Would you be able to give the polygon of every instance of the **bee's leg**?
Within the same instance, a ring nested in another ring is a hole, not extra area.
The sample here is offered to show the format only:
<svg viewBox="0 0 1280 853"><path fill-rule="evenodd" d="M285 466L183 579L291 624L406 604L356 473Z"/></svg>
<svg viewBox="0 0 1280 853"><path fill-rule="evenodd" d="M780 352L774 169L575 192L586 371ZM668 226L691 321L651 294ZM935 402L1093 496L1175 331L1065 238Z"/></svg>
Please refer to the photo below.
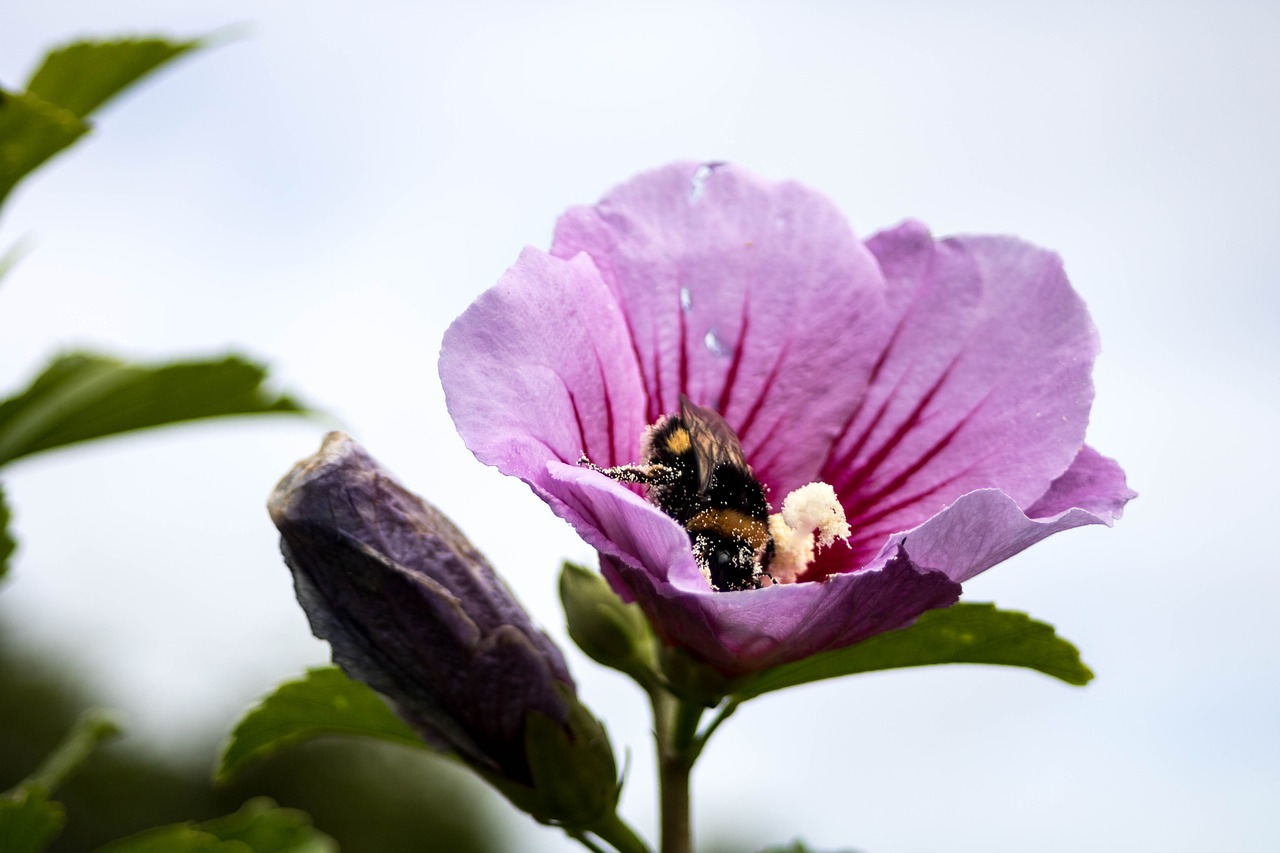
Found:
<svg viewBox="0 0 1280 853"><path fill-rule="evenodd" d="M577 464L620 482L636 483L650 486L665 485L675 482L679 473L671 467L655 463L636 465L626 465L603 468L594 464L583 453Z"/></svg>

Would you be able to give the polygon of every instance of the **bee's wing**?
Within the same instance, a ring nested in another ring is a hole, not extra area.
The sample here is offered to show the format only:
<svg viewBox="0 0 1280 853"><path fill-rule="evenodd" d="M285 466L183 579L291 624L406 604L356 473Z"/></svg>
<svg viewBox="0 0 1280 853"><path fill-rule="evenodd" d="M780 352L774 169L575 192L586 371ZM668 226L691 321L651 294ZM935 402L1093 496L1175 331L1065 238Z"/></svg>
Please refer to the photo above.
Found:
<svg viewBox="0 0 1280 853"><path fill-rule="evenodd" d="M716 468L721 465L727 465L749 472L739 440L735 432L719 414L712 409L698 406L681 393L680 400L680 418L688 430L699 467L699 493L705 493L709 488Z"/></svg>

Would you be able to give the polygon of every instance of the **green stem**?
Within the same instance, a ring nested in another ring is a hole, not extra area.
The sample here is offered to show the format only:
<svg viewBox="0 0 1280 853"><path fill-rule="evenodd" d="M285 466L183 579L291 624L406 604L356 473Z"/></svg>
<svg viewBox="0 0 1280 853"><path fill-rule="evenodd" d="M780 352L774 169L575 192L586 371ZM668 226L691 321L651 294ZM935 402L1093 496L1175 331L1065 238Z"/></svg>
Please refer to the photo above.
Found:
<svg viewBox="0 0 1280 853"><path fill-rule="evenodd" d="M683 702L665 691L654 691L651 696L653 706L660 792L661 824L660 853L693 853L692 826L690 814L690 776L697 751L694 747L698 721L703 708Z"/></svg>
<svg viewBox="0 0 1280 853"><path fill-rule="evenodd" d="M121 729L113 714L103 710L87 711L80 716L69 733L33 774L26 780L25 784L42 788L49 795L75 773L102 740L120 733Z"/></svg>
<svg viewBox="0 0 1280 853"><path fill-rule="evenodd" d="M716 729L736 711L740 704L739 700L731 699L724 704L716 715L703 731L694 738L691 748L691 759L696 760L700 755L707 742Z"/></svg>

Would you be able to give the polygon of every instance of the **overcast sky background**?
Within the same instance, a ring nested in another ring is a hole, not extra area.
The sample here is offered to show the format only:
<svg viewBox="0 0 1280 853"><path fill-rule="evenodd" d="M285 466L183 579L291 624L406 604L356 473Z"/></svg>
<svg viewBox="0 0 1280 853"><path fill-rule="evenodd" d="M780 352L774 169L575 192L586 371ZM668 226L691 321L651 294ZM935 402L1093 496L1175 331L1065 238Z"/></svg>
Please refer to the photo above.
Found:
<svg viewBox="0 0 1280 853"><path fill-rule="evenodd" d="M1280 167L1280 4L1265 2L492 3L328 2L16 0L0 10L0 83L19 88L45 49L72 36L159 32L188 37L246 24L236 39L195 56L102 113L92 137L18 189L0 221L0 248L29 238L32 251L0 286L0 391L17 391L58 347L87 345L141 358L245 351L272 363L279 384L327 411L408 484L451 514L508 579L529 610L567 647L554 585L561 558L590 562L591 552L523 486L479 465L460 444L445 411L434 364L443 329L530 244L547 247L556 215L638 172L675 159L732 159L770 178L797 178L831 195L861 235L915 216L939 233L1012 232L1060 252L1102 335L1090 443L1121 461L1141 496L1114 530L1086 528L1052 538L967 585L966 598L1031 612L1077 643L1099 678L1080 690L1028 671L961 667L884 673L800 688L749 703L714 739L695 775L695 808L704 836L731 826L745 849L802 835L818 850L852 845L871 853L1021 853L1025 851L1280 850L1280 645L1275 627L1280 578L1272 547L1280 428ZM56 654L129 718L134 740L171 753L221 736L255 696L327 657L296 604L263 504L274 481L316 447L331 422L257 420L139 435L21 462L5 481L22 547L0 599L0 616L32 644ZM570 652L581 692L632 757L624 811L652 835L655 801L646 709L637 688ZM577 850L558 832L524 822L514 850Z"/></svg>

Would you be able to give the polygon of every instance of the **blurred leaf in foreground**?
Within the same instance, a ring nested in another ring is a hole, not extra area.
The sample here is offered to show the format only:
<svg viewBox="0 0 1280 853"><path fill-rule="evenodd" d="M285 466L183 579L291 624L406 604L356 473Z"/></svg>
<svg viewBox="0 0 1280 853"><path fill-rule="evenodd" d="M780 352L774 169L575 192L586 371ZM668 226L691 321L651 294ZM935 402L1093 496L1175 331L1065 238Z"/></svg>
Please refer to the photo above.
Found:
<svg viewBox="0 0 1280 853"><path fill-rule="evenodd" d="M17 182L55 154L69 146L88 130L88 125L73 112L46 101L33 95L0 90L0 203L4 200Z"/></svg>
<svg viewBox="0 0 1280 853"><path fill-rule="evenodd" d="M186 823L149 830L99 848L99 853L249 853L338 853L336 841L313 827L310 818L301 811L279 807L269 799L259 798L250 801L234 814L200 823Z"/></svg>
<svg viewBox="0 0 1280 853"><path fill-rule="evenodd" d="M0 484L0 581L4 578L7 572L8 561L16 547L16 543L9 531L9 525L11 514L6 503L2 484Z"/></svg>
<svg viewBox="0 0 1280 853"><path fill-rule="evenodd" d="M25 93L0 90L0 203L18 182L50 158L73 143L90 129L84 118L104 103L164 64L202 44L198 41L169 42L161 38L76 42L50 52L30 80Z"/></svg>
<svg viewBox="0 0 1280 853"><path fill-rule="evenodd" d="M218 416L306 411L295 400L264 390L265 368L234 355L218 360L141 365L95 354L77 353L56 358L25 391L0 403L0 465L37 452L137 429Z"/></svg>
<svg viewBox="0 0 1280 853"><path fill-rule="evenodd" d="M64 810L60 803L49 801L46 793L40 787L32 788L21 786L16 790L0 796L0 851L7 853L38 853L45 850L61 829L65 819Z"/></svg>
<svg viewBox="0 0 1280 853"><path fill-rule="evenodd" d="M199 40L175 42L157 38L130 39L111 41L93 41L75 42L49 52L41 65L33 74L27 85L28 92L84 118L106 102L160 66L202 44Z"/></svg>

